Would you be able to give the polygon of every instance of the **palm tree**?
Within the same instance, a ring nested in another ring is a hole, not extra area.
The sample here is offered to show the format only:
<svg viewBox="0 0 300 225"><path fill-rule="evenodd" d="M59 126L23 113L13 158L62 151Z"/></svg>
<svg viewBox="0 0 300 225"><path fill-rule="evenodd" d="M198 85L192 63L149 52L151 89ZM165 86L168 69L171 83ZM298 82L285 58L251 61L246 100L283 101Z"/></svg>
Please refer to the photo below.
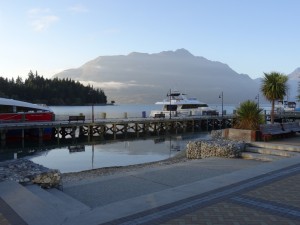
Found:
<svg viewBox="0 0 300 225"><path fill-rule="evenodd" d="M287 92L287 86L288 76L278 72L272 72L270 73L264 73L265 77L264 78L261 86L261 90L263 94L266 98L268 100L272 103L271 114L271 122L273 125L274 121L274 113L275 101L278 100L283 100L283 99Z"/></svg>
<svg viewBox="0 0 300 225"><path fill-rule="evenodd" d="M234 128L242 129L257 130L258 130L259 126L259 124L263 123L264 116L260 113L263 111L259 108L257 103L253 101L248 100L242 103L241 103L239 108L237 108L236 115L237 115L236 120L234 126Z"/></svg>

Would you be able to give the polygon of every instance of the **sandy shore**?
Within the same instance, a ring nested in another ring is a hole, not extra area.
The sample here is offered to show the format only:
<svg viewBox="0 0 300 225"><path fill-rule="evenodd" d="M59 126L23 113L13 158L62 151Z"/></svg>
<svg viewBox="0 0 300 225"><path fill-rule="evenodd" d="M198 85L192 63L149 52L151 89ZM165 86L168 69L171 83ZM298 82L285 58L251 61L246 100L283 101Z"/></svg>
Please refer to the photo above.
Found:
<svg viewBox="0 0 300 225"><path fill-rule="evenodd" d="M99 177L107 176L120 173L134 171L145 168L151 168L161 166L169 165L181 162L184 162L190 160L185 157L186 152L185 151L181 151L176 155L168 159L154 162L140 164L125 166L108 167L89 170L79 172L63 173L62 176L62 180L63 184L70 184L85 180L85 181L89 181Z"/></svg>

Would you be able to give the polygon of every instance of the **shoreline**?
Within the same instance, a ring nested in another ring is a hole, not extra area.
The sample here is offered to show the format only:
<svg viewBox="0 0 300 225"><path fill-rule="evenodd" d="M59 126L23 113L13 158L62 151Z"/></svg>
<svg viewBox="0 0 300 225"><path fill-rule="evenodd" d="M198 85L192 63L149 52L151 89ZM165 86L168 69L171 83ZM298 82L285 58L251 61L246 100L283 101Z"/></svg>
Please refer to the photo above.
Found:
<svg viewBox="0 0 300 225"><path fill-rule="evenodd" d="M145 168L150 168L162 166L170 165L183 162L190 161L190 159L186 158L186 150L183 150L174 156L170 158L158 161L139 164L124 166L120 166L106 167L89 170L88 170L77 172L62 173L62 181L63 185L68 184L74 184L78 182L85 181L89 181L96 178L113 175L118 174L124 172L129 172L134 171Z"/></svg>

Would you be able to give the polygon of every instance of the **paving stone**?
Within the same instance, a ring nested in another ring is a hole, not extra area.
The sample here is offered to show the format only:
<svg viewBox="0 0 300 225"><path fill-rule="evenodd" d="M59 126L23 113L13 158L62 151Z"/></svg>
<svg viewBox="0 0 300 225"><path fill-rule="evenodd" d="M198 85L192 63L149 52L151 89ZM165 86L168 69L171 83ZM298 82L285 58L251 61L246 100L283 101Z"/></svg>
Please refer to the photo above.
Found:
<svg viewBox="0 0 300 225"><path fill-rule="evenodd" d="M291 225L300 225L300 220L294 220L263 212L238 205L224 201L208 207L203 208L192 213L187 214L174 219L168 220L160 225L170 225L193 224L206 225L210 224L219 225L226 225L230 224L243 225L282 225L286 224Z"/></svg>
<svg viewBox="0 0 300 225"><path fill-rule="evenodd" d="M297 207L300 207L300 174L296 174L298 175L291 176L287 178L277 181L265 186L257 188L247 193L246 195L251 197L260 198L266 200L274 201L280 203L282 203Z"/></svg>

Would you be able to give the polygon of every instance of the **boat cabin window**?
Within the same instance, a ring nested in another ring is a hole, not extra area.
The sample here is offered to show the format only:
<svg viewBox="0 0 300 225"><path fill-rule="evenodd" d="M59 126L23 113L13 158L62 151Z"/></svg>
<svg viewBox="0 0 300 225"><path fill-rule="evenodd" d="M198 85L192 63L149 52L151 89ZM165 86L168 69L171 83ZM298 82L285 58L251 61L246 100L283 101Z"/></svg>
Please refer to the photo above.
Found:
<svg viewBox="0 0 300 225"><path fill-rule="evenodd" d="M288 107L291 108L296 108L296 102L288 102Z"/></svg>
<svg viewBox="0 0 300 225"><path fill-rule="evenodd" d="M206 104L185 104L180 108L185 109L195 109L199 107L208 107L208 105Z"/></svg>
<svg viewBox="0 0 300 225"><path fill-rule="evenodd" d="M12 106L6 105L1 105L0 109L0 113L14 113L14 110Z"/></svg>
<svg viewBox="0 0 300 225"><path fill-rule="evenodd" d="M176 96L174 97L179 96L180 96L180 93L173 93L166 95L169 96Z"/></svg>
<svg viewBox="0 0 300 225"><path fill-rule="evenodd" d="M32 112L43 111L43 110L31 108L25 107L16 106L6 105L1 105L0 109L0 113L17 113L28 112Z"/></svg>
<svg viewBox="0 0 300 225"><path fill-rule="evenodd" d="M166 110L169 111L176 111L177 109L177 105L166 105Z"/></svg>
<svg viewBox="0 0 300 225"><path fill-rule="evenodd" d="M17 112L34 112L35 110L31 108L23 107L17 107Z"/></svg>

